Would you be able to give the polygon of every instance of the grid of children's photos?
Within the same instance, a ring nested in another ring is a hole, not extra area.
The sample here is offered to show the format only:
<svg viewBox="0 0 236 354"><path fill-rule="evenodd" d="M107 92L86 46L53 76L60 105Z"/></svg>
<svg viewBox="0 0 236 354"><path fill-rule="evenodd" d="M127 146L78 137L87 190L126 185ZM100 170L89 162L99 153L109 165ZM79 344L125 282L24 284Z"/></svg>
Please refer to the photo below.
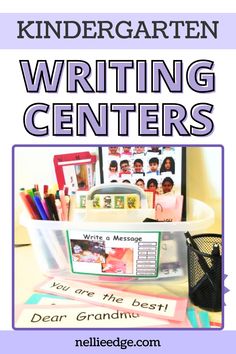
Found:
<svg viewBox="0 0 236 354"><path fill-rule="evenodd" d="M144 146L110 146L102 148L104 183L110 182L129 183L134 184L145 190L149 190L159 194L172 193L181 194L182 172L182 147L164 146Z"/></svg>

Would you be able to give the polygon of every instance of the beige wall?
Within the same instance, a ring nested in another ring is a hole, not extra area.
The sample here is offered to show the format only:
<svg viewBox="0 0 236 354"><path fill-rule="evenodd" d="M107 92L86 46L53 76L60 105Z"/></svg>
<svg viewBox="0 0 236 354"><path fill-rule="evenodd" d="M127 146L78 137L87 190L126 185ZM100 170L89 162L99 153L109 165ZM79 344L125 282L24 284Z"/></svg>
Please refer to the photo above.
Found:
<svg viewBox="0 0 236 354"><path fill-rule="evenodd" d="M215 221L209 231L217 233L222 233L222 188L222 151L221 147L187 147L187 196L198 199L204 202L213 208L215 213Z"/></svg>

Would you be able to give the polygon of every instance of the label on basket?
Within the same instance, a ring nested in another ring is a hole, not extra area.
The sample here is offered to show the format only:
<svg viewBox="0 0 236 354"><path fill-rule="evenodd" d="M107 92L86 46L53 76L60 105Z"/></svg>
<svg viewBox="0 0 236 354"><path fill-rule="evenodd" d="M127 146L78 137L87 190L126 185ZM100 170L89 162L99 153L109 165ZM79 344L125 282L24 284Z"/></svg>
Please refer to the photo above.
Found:
<svg viewBox="0 0 236 354"><path fill-rule="evenodd" d="M71 269L72 273L115 276L136 277L158 277L158 272L160 245L160 232L150 232L106 231L84 231L70 230L67 234L68 245Z"/></svg>

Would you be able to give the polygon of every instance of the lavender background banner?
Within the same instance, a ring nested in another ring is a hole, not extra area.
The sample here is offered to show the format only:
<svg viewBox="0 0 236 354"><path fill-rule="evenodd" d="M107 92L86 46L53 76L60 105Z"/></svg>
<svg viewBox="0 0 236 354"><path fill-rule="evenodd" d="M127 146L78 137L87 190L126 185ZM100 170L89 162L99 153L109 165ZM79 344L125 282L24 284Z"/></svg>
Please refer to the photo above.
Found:
<svg viewBox="0 0 236 354"><path fill-rule="evenodd" d="M232 14L226 13L222 14L216 13L211 14L197 13L193 14L159 13L150 13L138 14L130 13L126 14L120 13L93 14L79 13L48 13L41 13L14 14L9 13L7 14L0 14L0 49L117 49L228 49L232 49L236 48L236 41L232 40L232 33L236 33L236 14ZM45 21L49 21L52 27L45 25ZM55 32L60 33L59 39Z"/></svg>

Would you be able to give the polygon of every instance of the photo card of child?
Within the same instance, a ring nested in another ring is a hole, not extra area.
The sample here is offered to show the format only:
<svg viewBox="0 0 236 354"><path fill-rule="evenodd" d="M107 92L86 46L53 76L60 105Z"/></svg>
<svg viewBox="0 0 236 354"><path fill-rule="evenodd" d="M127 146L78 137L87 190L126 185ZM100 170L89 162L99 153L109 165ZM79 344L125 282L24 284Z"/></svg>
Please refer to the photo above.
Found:
<svg viewBox="0 0 236 354"><path fill-rule="evenodd" d="M150 146L138 145L122 146L104 146L100 148L100 152L102 171L102 178L104 183L115 182L119 182L130 183L138 186L147 192L152 192L154 197L152 204L151 200L149 204L155 206L157 202L156 196L164 195L183 195L183 211L182 218L185 219L186 201L185 195L186 187L186 147L176 146L163 146L155 145Z"/></svg>

